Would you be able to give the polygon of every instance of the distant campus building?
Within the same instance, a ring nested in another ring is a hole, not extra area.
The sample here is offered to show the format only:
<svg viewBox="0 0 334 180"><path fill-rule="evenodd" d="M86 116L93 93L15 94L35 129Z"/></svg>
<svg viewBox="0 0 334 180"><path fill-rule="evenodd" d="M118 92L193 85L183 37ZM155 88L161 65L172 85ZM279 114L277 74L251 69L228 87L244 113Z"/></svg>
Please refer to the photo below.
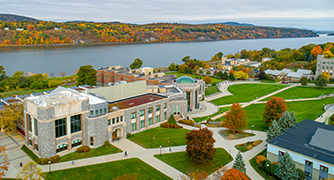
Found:
<svg viewBox="0 0 334 180"><path fill-rule="evenodd" d="M278 70L274 70L269 69L265 70L265 74L267 74L271 76L274 80L277 80L278 78L282 81L293 82L299 82L300 80L303 76L309 79L312 75L312 71L310 70L302 69L298 69L296 73L295 71L288 69Z"/></svg>
<svg viewBox="0 0 334 180"><path fill-rule="evenodd" d="M289 152L289 153L296 164L296 167L303 170L305 173L307 180L318 180L334 178L334 138L333 140L334 132L334 126L321 123L310 120L304 120L295 126L286 131L282 134L269 141L267 144L267 158L272 162L278 162L280 158L284 153Z"/></svg>
<svg viewBox="0 0 334 180"><path fill-rule="evenodd" d="M334 78L334 73L333 75L334 71L333 69L334 65L334 58L330 59L331 58L325 58L324 55L320 55L320 53L317 57L316 75L317 76L321 74L323 72L325 72L329 74L330 76L330 78Z"/></svg>
<svg viewBox="0 0 334 180"><path fill-rule="evenodd" d="M150 85L146 86L146 81L138 81L111 86L97 88L86 86L86 88L78 87L74 87L68 88L60 87L50 92L45 92L45 95L24 98L25 141L26 145L39 157L50 157L58 154L61 155L71 152L81 145L87 145L91 147L97 147L102 145L106 141L111 141L126 137L127 133L136 133L157 126L168 119L171 114L175 115L177 119L187 117L187 111L191 111L199 108L199 100L203 98L204 94L204 81L184 76L174 80L171 85L160 86L156 85Z"/></svg>

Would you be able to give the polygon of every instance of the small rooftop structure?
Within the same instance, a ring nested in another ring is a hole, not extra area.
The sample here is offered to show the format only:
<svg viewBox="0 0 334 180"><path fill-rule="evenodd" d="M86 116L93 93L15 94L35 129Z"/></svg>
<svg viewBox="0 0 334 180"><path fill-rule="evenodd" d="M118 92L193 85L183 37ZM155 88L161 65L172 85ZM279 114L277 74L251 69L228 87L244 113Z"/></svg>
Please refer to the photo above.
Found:
<svg viewBox="0 0 334 180"><path fill-rule="evenodd" d="M2 102L7 105L13 104L17 103L22 102L21 100L17 99L14 97L7 97L2 99L1 98L1 102Z"/></svg>
<svg viewBox="0 0 334 180"><path fill-rule="evenodd" d="M181 83L185 84L186 83L196 83L196 81L192 78L188 76L183 76L181 77L177 79L176 78L176 83Z"/></svg>
<svg viewBox="0 0 334 180"><path fill-rule="evenodd" d="M88 98L84 96L72 93L70 90L66 90L68 91L54 92L50 93L52 94L47 94L47 95L31 97L25 98L29 101L31 101L35 104L42 107L47 107L56 105L61 104L68 103Z"/></svg>

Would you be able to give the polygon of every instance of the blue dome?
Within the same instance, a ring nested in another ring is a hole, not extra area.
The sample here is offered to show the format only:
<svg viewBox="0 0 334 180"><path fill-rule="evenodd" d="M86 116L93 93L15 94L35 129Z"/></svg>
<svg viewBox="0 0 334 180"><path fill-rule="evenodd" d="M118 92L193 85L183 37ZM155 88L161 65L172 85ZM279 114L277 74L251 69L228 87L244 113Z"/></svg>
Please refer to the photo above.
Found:
<svg viewBox="0 0 334 180"><path fill-rule="evenodd" d="M179 78L175 81L178 83L195 83L195 80L192 78L187 76L183 76Z"/></svg>

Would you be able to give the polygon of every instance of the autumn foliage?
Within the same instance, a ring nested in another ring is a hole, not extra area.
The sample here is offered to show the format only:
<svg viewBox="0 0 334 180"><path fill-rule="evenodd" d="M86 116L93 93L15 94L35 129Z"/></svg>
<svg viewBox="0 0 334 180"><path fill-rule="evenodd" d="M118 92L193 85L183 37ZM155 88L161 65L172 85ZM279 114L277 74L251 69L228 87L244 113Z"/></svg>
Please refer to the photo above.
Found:
<svg viewBox="0 0 334 180"><path fill-rule="evenodd" d="M230 169L229 169L225 172L223 177L219 178L222 180L249 180L249 178L244 174L246 173L240 172L240 171L233 168L232 168Z"/></svg>
<svg viewBox="0 0 334 180"><path fill-rule="evenodd" d="M263 114L263 122L268 126L270 125L273 120L274 120L278 121L279 119L282 115L287 109L285 108L287 107L286 103L283 98L279 97L270 97L272 98L268 101L267 102L264 113Z"/></svg>
<svg viewBox="0 0 334 180"><path fill-rule="evenodd" d="M246 111L238 104L240 103L234 103L232 106L230 111L229 111L224 115L225 121L223 121L223 126L229 129L230 131L235 132L239 132L245 129L247 129L248 123L246 115Z"/></svg>
<svg viewBox="0 0 334 180"><path fill-rule="evenodd" d="M203 80L206 84L210 84L212 80L210 77L206 76L203 78Z"/></svg>
<svg viewBox="0 0 334 180"><path fill-rule="evenodd" d="M7 171L8 171L8 166L10 165L9 161L8 156L6 153L6 146L0 146L0 163L1 161L0 168L0 178L1 180L3 176L5 176L4 172Z"/></svg>
<svg viewBox="0 0 334 180"><path fill-rule="evenodd" d="M210 130L206 128L201 128L197 130L195 129L188 133L186 133L187 146L186 147L187 155L191 160L197 164L204 164L208 161L212 160L216 151L213 146L215 141L213 137L213 132Z"/></svg>

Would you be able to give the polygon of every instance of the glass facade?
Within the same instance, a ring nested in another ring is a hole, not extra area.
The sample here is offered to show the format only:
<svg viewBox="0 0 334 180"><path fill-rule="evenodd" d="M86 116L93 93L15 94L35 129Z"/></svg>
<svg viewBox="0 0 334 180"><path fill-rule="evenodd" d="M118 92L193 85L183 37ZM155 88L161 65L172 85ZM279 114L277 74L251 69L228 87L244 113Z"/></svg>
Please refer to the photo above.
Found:
<svg viewBox="0 0 334 180"><path fill-rule="evenodd" d="M56 119L55 124L56 138L66 135L67 135L67 127L66 118L64 118L62 119L57 120Z"/></svg>
<svg viewBox="0 0 334 180"><path fill-rule="evenodd" d="M76 116L72 116L70 117L71 123L71 133L75 133L76 132L81 131L81 115L74 115Z"/></svg>

